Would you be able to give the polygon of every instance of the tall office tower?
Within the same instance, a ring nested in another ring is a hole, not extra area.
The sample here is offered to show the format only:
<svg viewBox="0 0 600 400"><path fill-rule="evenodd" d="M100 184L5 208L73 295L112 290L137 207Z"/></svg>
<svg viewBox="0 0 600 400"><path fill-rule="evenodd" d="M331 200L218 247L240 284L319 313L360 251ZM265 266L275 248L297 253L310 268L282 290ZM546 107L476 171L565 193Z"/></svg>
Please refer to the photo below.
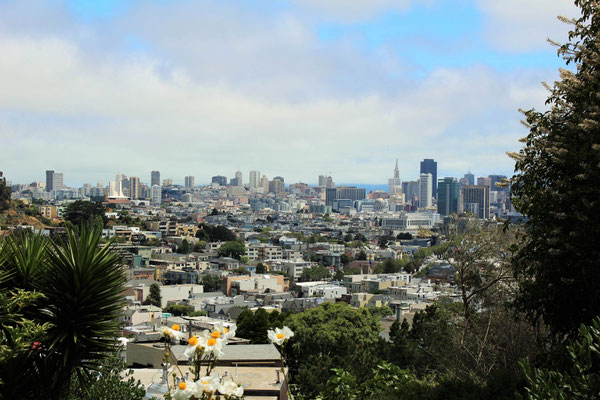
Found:
<svg viewBox="0 0 600 400"><path fill-rule="evenodd" d="M433 186L432 181L433 181L432 174L428 173L421 173L419 181L419 207L422 208L431 207L432 203L432 190Z"/></svg>
<svg viewBox="0 0 600 400"><path fill-rule="evenodd" d="M261 184L260 172L255 170L249 172L249 185L250 189L254 188L258 188Z"/></svg>
<svg viewBox="0 0 600 400"><path fill-rule="evenodd" d="M46 190L47 192L51 192L53 190L52 183L53 183L52 181L54 173L54 171L52 170L46 170Z"/></svg>
<svg viewBox="0 0 600 400"><path fill-rule="evenodd" d="M275 177L272 181L269 182L269 192L277 194L285 191L285 186L283 178L279 177Z"/></svg>
<svg viewBox="0 0 600 400"><path fill-rule="evenodd" d="M221 186L226 186L227 184L227 178L224 176L214 176L211 178L211 182L219 184Z"/></svg>
<svg viewBox="0 0 600 400"><path fill-rule="evenodd" d="M52 178L52 190L60 190L64 188L64 186L63 173L53 173Z"/></svg>
<svg viewBox="0 0 600 400"><path fill-rule="evenodd" d="M460 194L460 186L456 178L452 177L447 177L438 181L438 202L437 207L439 215L448 215L459 212Z"/></svg>
<svg viewBox="0 0 600 400"><path fill-rule="evenodd" d="M328 176L327 179L326 187L329 188L334 188L335 186L335 184L331 176Z"/></svg>
<svg viewBox="0 0 600 400"><path fill-rule="evenodd" d="M152 171L151 174L151 186L160 185L160 172L158 171Z"/></svg>
<svg viewBox="0 0 600 400"><path fill-rule="evenodd" d="M172 178L167 178L163 180L163 186L172 186L173 184Z"/></svg>
<svg viewBox="0 0 600 400"><path fill-rule="evenodd" d="M478 177L477 180L477 185L480 186L487 186L491 191L491 179L488 177Z"/></svg>
<svg viewBox="0 0 600 400"><path fill-rule="evenodd" d="M260 181L260 183L259 187L262 187L264 193L268 193L269 189L269 181L266 175L263 175Z"/></svg>
<svg viewBox="0 0 600 400"><path fill-rule="evenodd" d="M193 176L187 176L183 179L185 179L185 188L187 188L189 189L194 187L194 180L195 180Z"/></svg>
<svg viewBox="0 0 600 400"><path fill-rule="evenodd" d="M486 219L489 218L490 191L488 185L471 185L463 187L462 191L463 203L465 212L471 213L482 219Z"/></svg>
<svg viewBox="0 0 600 400"><path fill-rule="evenodd" d="M140 182L139 177L131 177L129 181L129 195L130 199L134 200L140 198Z"/></svg>
<svg viewBox="0 0 600 400"><path fill-rule="evenodd" d="M468 185L475 185L475 178L474 174L471 173L469 169L469 172L464 175L464 178L468 181Z"/></svg>
<svg viewBox="0 0 600 400"><path fill-rule="evenodd" d="M400 181L399 174L398 163L398 159L396 159L396 161L393 178L389 179L388 182L388 192L390 195L401 194L402 192L401 179Z"/></svg>
<svg viewBox="0 0 600 400"><path fill-rule="evenodd" d="M420 164L420 174L432 174L432 197L437 198L437 162L434 161L434 159L424 159Z"/></svg>
<svg viewBox="0 0 600 400"><path fill-rule="evenodd" d="M151 189L151 204L156 205L161 205L162 199L162 187L159 185L153 185Z"/></svg>
<svg viewBox="0 0 600 400"><path fill-rule="evenodd" d="M333 204L334 200L337 200L337 189L335 188L326 188L326 206L333 206Z"/></svg>
<svg viewBox="0 0 600 400"><path fill-rule="evenodd" d="M496 183L502 183L505 178L506 180L506 176L502 175L489 175L488 177L490 180L490 190L495 192L496 191L507 191L508 186L504 187L502 187L496 186Z"/></svg>
<svg viewBox="0 0 600 400"><path fill-rule="evenodd" d="M149 186L145 184L140 184L139 197L141 199L147 199L151 198L151 188L149 188Z"/></svg>
<svg viewBox="0 0 600 400"><path fill-rule="evenodd" d="M419 181L405 181L403 182L402 183L402 191L404 194L407 202L411 202L411 201L416 194L417 198L419 195Z"/></svg>
<svg viewBox="0 0 600 400"><path fill-rule="evenodd" d="M243 176L242 172L238 170L235 174L235 177L237 181L237 185L235 186L243 186Z"/></svg>
<svg viewBox="0 0 600 400"><path fill-rule="evenodd" d="M328 176L324 175L319 175L318 180L318 186L321 187L326 187L327 183L327 180Z"/></svg>

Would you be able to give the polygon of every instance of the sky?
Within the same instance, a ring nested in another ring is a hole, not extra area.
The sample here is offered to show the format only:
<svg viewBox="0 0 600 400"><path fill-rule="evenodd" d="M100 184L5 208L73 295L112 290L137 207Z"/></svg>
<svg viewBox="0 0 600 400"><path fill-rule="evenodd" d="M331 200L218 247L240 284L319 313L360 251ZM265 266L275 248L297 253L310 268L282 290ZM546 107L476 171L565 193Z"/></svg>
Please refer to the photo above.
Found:
<svg viewBox="0 0 600 400"><path fill-rule="evenodd" d="M557 20L558 15L573 18L579 14L570 0L219 0L172 1L84 0L0 0L0 169L13 184L44 180L47 168L64 173L65 184L75 186L113 179L117 173L140 177L143 182L150 182L150 170L161 170L161 176L182 184L185 175L195 176L197 184L209 182L212 175L232 177L239 168L246 183L249 170L257 170L271 178L280 174L287 182L316 183L318 175L331 175L336 183L384 183L391 177L397 157L402 180L416 180L422 158L438 160L438 177L461 176L469 170L478 176L500 173L511 177L515 165L505 152L520 149L519 138L527 135L519 109L545 109L546 92L541 82L553 83L564 64L546 38L565 43L569 26Z"/></svg>

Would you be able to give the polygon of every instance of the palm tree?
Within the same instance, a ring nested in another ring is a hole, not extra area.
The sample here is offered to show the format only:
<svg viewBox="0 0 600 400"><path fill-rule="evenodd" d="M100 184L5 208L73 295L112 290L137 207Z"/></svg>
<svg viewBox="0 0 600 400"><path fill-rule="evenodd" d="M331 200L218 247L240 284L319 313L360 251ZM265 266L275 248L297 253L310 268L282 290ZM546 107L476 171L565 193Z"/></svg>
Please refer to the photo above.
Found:
<svg viewBox="0 0 600 400"><path fill-rule="evenodd" d="M28 382L38 387L40 398L62 398L68 393L72 377L80 378L83 388L91 371L98 370L102 361L116 350L119 318L124 299L122 292L126 280L118 254L114 252L112 242L100 247L101 230L97 228L83 228L78 236L68 228L66 240L56 243L45 238L35 239L44 243L44 250L37 263L14 263L2 262L2 268L29 277L15 281L22 285L30 285L44 295L43 303L31 310L28 317L50 325L42 341L41 349L30 352L27 366L34 370L35 382ZM25 236L7 240L12 243L8 247L6 242L0 247L1 259L14 259L14 254L20 254L16 242L27 248L34 239ZM18 260L30 260L26 256Z"/></svg>
<svg viewBox="0 0 600 400"><path fill-rule="evenodd" d="M0 287L8 289L15 288L19 288L27 290L33 290L35 281L40 277L46 257L47 238L39 234L32 234L31 231L19 231L0 242L0 270L5 271L10 275L2 282L0 282Z"/></svg>

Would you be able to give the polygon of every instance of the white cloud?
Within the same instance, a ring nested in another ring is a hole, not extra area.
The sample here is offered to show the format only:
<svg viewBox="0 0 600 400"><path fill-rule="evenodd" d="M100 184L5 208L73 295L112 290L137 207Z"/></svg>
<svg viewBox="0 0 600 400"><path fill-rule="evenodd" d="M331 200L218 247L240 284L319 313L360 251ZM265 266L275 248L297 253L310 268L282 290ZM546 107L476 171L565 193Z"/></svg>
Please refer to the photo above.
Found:
<svg viewBox="0 0 600 400"><path fill-rule="evenodd" d="M580 14L571 0L477 0L479 7L488 18L484 28L487 39L495 46L500 49L510 51L523 52L543 48L547 48L548 44L546 40L549 38L558 42L565 42L570 26L558 20L558 15L573 19Z"/></svg>
<svg viewBox="0 0 600 400"><path fill-rule="evenodd" d="M398 156L403 178L415 179L420 158L438 158L440 174L462 174L469 167L488 173L512 171L512 163L503 153L518 146L515 139L524 135L516 108L542 104L540 80L547 79L547 71L499 73L487 67L437 68L419 80L402 71L403 59L388 53L385 63L344 41L329 46L317 40L308 22L288 11L264 16L259 11L205 2L200 8L189 2L172 5L141 3L119 19L83 28L58 11L55 19L63 22L61 30L38 14L42 24L37 31L33 20L25 27L0 30L0 158L5 174L14 181L26 182L42 178L45 168L64 172L67 183L106 181L118 171L147 180L152 168L181 181L184 175L195 175L197 182L207 182L215 173L231 176L236 169L258 169L269 176L282 175L289 181L314 182L318 174L331 172L337 182L385 182ZM128 48L122 38L131 36L141 43L143 50ZM11 18L27 12L12 9ZM0 27L6 15L0 5ZM377 7L388 7L382 0Z"/></svg>

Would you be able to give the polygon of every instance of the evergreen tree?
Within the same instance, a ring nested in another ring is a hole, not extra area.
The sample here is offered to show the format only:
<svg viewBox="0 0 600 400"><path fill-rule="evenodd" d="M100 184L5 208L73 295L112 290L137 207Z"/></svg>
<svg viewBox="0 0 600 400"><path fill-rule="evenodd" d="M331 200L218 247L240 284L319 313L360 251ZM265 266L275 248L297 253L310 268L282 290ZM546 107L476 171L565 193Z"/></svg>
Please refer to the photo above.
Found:
<svg viewBox="0 0 600 400"><path fill-rule="evenodd" d="M160 286L156 283L153 283L150 287L148 296L147 297L146 302L157 307L162 307L162 299Z"/></svg>
<svg viewBox="0 0 600 400"><path fill-rule="evenodd" d="M600 150L600 49L600 3L590 0L576 0L575 4L581 9L581 18L568 22L574 25L569 35L569 42L559 47L558 52L567 63L576 66L576 71L561 70L561 79L549 88L550 94L546 102L551 109L543 113L532 109L524 112L530 133L523 140L525 146L520 152L510 154L516 161L515 174L512 180L512 200L517 210L529 217L525 242L515 261L522 288L518 303L534 319L542 319L558 334L573 333L581 323L589 324L600 309L600 290L596 287L600 277L598 262L600 258Z"/></svg>
<svg viewBox="0 0 600 400"><path fill-rule="evenodd" d="M259 262L256 267L256 273L260 274L265 273L267 272L264 264Z"/></svg>

